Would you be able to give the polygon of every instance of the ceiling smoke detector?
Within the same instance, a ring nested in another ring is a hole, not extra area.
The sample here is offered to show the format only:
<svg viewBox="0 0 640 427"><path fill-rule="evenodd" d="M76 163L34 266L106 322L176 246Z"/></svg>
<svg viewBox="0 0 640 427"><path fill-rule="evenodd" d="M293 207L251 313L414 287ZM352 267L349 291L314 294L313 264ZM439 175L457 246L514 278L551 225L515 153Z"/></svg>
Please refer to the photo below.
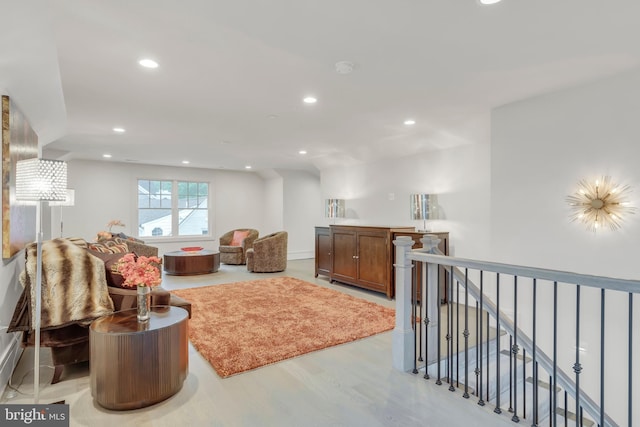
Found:
<svg viewBox="0 0 640 427"><path fill-rule="evenodd" d="M354 69L354 63L347 61L340 61L335 64L336 73L341 74L350 74Z"/></svg>

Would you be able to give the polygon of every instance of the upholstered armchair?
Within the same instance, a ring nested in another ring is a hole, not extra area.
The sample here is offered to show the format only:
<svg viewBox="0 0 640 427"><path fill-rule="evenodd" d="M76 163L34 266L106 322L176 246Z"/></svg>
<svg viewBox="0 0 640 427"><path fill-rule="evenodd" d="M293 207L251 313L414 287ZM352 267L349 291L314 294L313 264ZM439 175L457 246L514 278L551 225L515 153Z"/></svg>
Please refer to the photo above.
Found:
<svg viewBox="0 0 640 427"><path fill-rule="evenodd" d="M287 251L288 233L285 231L279 231L268 235L255 240L253 244L253 248L247 251L247 258L246 262L248 271L253 272L274 272L285 271L287 264Z"/></svg>
<svg viewBox="0 0 640 427"><path fill-rule="evenodd" d="M252 247L255 240L258 238L259 234L257 230L253 229L236 229L226 233L220 237L219 249L221 262L226 264L241 265L246 263L246 251Z"/></svg>

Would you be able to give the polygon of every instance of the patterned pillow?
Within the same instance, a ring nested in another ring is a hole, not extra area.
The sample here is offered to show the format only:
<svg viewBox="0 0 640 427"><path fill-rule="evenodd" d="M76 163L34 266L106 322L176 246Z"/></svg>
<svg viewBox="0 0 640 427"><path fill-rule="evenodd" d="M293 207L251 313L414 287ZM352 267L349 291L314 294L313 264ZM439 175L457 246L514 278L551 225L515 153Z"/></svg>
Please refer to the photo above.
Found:
<svg viewBox="0 0 640 427"><path fill-rule="evenodd" d="M116 237L111 241L104 242L108 245L106 246L111 246L115 244L122 245L126 245L127 243L126 239L124 239L120 237Z"/></svg>
<svg viewBox="0 0 640 427"><path fill-rule="evenodd" d="M111 240L100 243L93 243L89 244L88 249L95 252L104 253L125 253L129 252L127 244L123 242L119 242L115 240Z"/></svg>

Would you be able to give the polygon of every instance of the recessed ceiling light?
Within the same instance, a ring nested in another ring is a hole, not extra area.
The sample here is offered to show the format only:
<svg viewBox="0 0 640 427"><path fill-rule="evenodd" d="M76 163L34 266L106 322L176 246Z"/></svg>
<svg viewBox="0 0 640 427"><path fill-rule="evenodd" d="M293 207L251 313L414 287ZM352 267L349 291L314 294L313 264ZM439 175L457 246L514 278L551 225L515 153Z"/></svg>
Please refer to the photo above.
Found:
<svg viewBox="0 0 640 427"><path fill-rule="evenodd" d="M246 164L245 169L250 169L253 167L249 165L247 165Z"/></svg>
<svg viewBox="0 0 640 427"><path fill-rule="evenodd" d="M112 130L117 133L124 133L125 131L125 129L120 127L114 127Z"/></svg>
<svg viewBox="0 0 640 427"><path fill-rule="evenodd" d="M106 158L110 158L113 156L110 154L103 154L103 157Z"/></svg>
<svg viewBox="0 0 640 427"><path fill-rule="evenodd" d="M408 119L404 121L404 124L407 125L414 125L416 123L415 120L411 119Z"/></svg>
<svg viewBox="0 0 640 427"><path fill-rule="evenodd" d="M479 0L479 2L483 5L490 5L495 4L500 2L502 0Z"/></svg>
<svg viewBox="0 0 640 427"><path fill-rule="evenodd" d="M308 153L307 152L306 150L300 150L299 153L300 155L304 155Z"/></svg>
<svg viewBox="0 0 640 427"><path fill-rule="evenodd" d="M155 61L151 59L145 58L146 59L141 59L139 62L140 65L146 68L149 68L154 69L158 67L158 63Z"/></svg>
<svg viewBox="0 0 640 427"><path fill-rule="evenodd" d="M183 164L188 164L191 162L187 160L183 160L182 163Z"/></svg>
<svg viewBox="0 0 640 427"><path fill-rule="evenodd" d="M317 102L317 98L316 98L312 96L308 96L303 99L303 102L309 104L313 104Z"/></svg>

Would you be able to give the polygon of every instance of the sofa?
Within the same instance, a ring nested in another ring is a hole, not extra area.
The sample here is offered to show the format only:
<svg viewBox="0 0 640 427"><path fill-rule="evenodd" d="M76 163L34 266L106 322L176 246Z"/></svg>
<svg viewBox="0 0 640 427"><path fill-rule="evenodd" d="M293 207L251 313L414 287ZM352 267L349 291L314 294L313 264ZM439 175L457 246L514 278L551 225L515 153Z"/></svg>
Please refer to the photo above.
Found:
<svg viewBox="0 0 640 427"><path fill-rule="evenodd" d="M103 242L105 247L119 246L113 250L127 250L123 252L98 252L89 248L97 248L94 243L88 243L82 239L60 239L46 240L42 245L43 269L41 323L41 346L51 348L52 361L55 366L52 384L59 381L65 365L81 362L89 360L89 324L96 318L121 310L135 308L137 303L136 290L118 287L112 269L118 258L129 252L129 246L122 246L122 241L115 241L111 244ZM25 271L19 276L24 289L17 303L7 332L22 332L22 345L26 347L34 344L35 332L33 328L31 288L35 284L36 244L29 244L25 251ZM191 303L166 291L160 287L153 287L151 297L153 305L170 305L184 308L191 315ZM151 256L158 253L156 248L131 245Z"/></svg>

